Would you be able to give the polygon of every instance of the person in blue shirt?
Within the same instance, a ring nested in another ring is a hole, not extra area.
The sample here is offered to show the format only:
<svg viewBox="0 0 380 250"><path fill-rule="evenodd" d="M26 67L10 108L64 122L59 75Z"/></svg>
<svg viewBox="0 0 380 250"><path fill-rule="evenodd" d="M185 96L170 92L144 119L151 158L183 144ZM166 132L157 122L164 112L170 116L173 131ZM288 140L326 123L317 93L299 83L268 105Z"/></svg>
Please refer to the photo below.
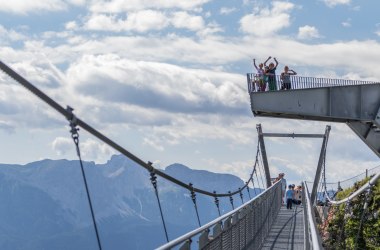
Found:
<svg viewBox="0 0 380 250"><path fill-rule="evenodd" d="M292 205L294 197L294 188L291 184L290 186L289 184L288 189L286 192L287 209L292 209Z"/></svg>

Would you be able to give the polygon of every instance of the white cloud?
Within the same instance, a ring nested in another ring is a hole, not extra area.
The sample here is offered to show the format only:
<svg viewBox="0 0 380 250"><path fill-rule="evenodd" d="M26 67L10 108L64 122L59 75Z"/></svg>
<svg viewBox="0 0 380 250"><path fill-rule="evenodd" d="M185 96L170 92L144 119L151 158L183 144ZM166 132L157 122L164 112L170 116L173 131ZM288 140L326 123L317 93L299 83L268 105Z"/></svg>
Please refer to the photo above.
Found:
<svg viewBox="0 0 380 250"><path fill-rule="evenodd" d="M94 161L99 163L104 162L108 160L112 154L115 154L115 151L105 144L90 138L83 141L80 138L79 145L81 156L83 160L89 160ZM72 138L66 137L56 137L51 145L53 149L58 156L62 156L66 157L69 155L76 154L75 144Z"/></svg>
<svg viewBox="0 0 380 250"><path fill-rule="evenodd" d="M260 9L256 9L253 14L247 15L241 18L240 23L241 27L240 28L243 32L260 36L267 36L277 32L278 31L289 26L290 24L290 17L289 12L296 6L289 2L282 2L276 1L272 3L272 9L264 8Z"/></svg>
<svg viewBox="0 0 380 250"><path fill-rule="evenodd" d="M347 5L351 3L351 0L323 0L326 5L331 8L334 7L338 5Z"/></svg>
<svg viewBox="0 0 380 250"><path fill-rule="evenodd" d="M378 36L380 36L380 23L377 23L376 25L376 29L375 34Z"/></svg>
<svg viewBox="0 0 380 250"><path fill-rule="evenodd" d="M162 152L163 150L164 152L164 148L161 143L159 139L158 140L155 136L151 136L148 138L144 138L143 140L143 144L152 147L157 150Z"/></svg>
<svg viewBox="0 0 380 250"><path fill-rule="evenodd" d="M23 34L12 29L8 30L1 25L0 26L0 37L2 37L1 41L0 39L0 44L8 44L9 42L16 41L25 40L26 38L27 37Z"/></svg>
<svg viewBox="0 0 380 250"><path fill-rule="evenodd" d="M351 27L351 20L349 17L346 21L342 22L342 26L345 27Z"/></svg>
<svg viewBox="0 0 380 250"><path fill-rule="evenodd" d="M82 6L86 4L86 0L65 0L68 2L73 5L80 6Z"/></svg>
<svg viewBox="0 0 380 250"><path fill-rule="evenodd" d="M92 12L107 13L120 13L128 11L132 11L148 9L174 9L191 10L195 10L200 7L211 0L194 0L190 1L186 0L179 0L175 1L169 0L113 0L109 1L101 0L97 0L92 3L90 8Z"/></svg>
<svg viewBox="0 0 380 250"><path fill-rule="evenodd" d="M228 15L232 13L237 11L237 8L233 7L232 8L222 7L220 10L220 14L223 15Z"/></svg>
<svg viewBox="0 0 380 250"><path fill-rule="evenodd" d="M204 38L208 37L210 39L209 35L210 36L215 35L215 34L220 33L224 31L222 27L218 24L214 22L210 22L212 23L208 23L206 27L201 30L200 29L197 33L197 35Z"/></svg>
<svg viewBox="0 0 380 250"><path fill-rule="evenodd" d="M52 147L58 156L63 156L67 154L69 152L73 150L73 146L75 145L72 139L71 138L61 137L56 137L52 143Z"/></svg>
<svg viewBox="0 0 380 250"><path fill-rule="evenodd" d="M137 12L132 12L128 14L126 19L122 19L115 15L96 14L91 16L87 21L85 25L85 29L96 30L109 31L113 31L118 32L131 30L129 31L145 32L151 30L160 30L168 25L168 20L166 16L160 12L151 10L144 10Z"/></svg>
<svg viewBox="0 0 380 250"><path fill-rule="evenodd" d="M288 63L296 67L310 67L323 77L333 72L335 77L364 78L380 78L379 72L368 64L376 65L380 49L379 43L374 40L358 40L313 44L308 44L285 37L276 36L253 39L249 37L228 37L216 36L204 38L208 35L222 31L222 27L215 23L205 24L201 16L195 16L193 11L177 11L186 20L197 20L193 23L184 21L181 28L193 29L199 36L183 36L174 33L167 35L160 34L147 36L118 34L117 36L93 32L88 36L87 32L77 36L69 30L66 36L55 32L42 36L43 40L32 38L21 48L0 47L0 55L11 62L23 62L15 65L17 69L30 80L49 93L61 103L73 105L84 120L105 129L106 134L112 133L115 138L121 138L112 128L119 127L119 131L127 128L134 132L139 131L144 136L137 138L143 147L154 147L155 151L169 153L170 145L180 146L184 142L199 142L203 139L220 140L229 145L251 145L255 123L262 120L256 117L253 119L249 109L249 98L246 92L245 72L251 70L250 59L252 54L260 58L270 54L278 57L281 63ZM20 91L9 90L9 83L0 92L5 96L0 103L2 115L0 121L13 121L4 124L0 122L0 127L6 130L23 124L27 127L42 128L58 122L56 118L46 111L51 109L44 107L35 107L35 99ZM127 15L98 15L106 19L99 20L97 24L102 30L113 29L123 31L152 30L152 24L143 21L139 24L128 22L130 15L135 14L139 21L145 19L144 11L133 11ZM265 120L265 125L279 131L288 127L308 131L315 128L304 123L284 120ZM287 4L256 12L261 17L287 14L285 25L290 20L288 11L292 5ZM62 67L65 81L61 81L57 74L45 63L35 63L43 59L41 54L46 54L53 64ZM154 14L163 15L162 22L158 22L157 27L169 27L172 23L172 12L166 11L149 10ZM297 163L290 161L274 161L289 169L296 169ZM67 24L66 28L80 32L80 20ZM92 157L94 151L103 150L93 143L88 143L88 155ZM305 171L312 172L315 161L307 158ZM343 143L350 145L355 136L352 132ZM312 144L299 142L297 148L311 148ZM236 166L244 166L237 161L231 161L226 168ZM13 101L17 103L16 107L10 105ZM40 119L48 114L48 119ZM362 154L359 158L367 157ZM338 143L334 147L342 146Z"/></svg>
<svg viewBox="0 0 380 250"><path fill-rule="evenodd" d="M143 11L132 12L128 13L126 19L121 18L119 15L115 14L110 15L102 14L94 14L88 18L85 24L85 29L117 32L126 31L130 31L145 32L153 30L161 30L171 25L178 29L188 29L194 31L198 31L205 28L205 24L202 16L195 16L183 11L166 14L162 12L153 10L141 10Z"/></svg>
<svg viewBox="0 0 380 250"><path fill-rule="evenodd" d="M101 56L86 56L71 66L67 72L67 77L68 81L76 91L84 95L95 96L109 102L113 101L117 103L126 101L132 104L148 107L149 106L174 112L208 112L212 110L226 109L225 112L229 110L239 111L245 103L241 101L245 91L234 83L240 79L238 75L194 69L187 69L172 65L163 63L155 63L123 59L114 55L103 55ZM136 98L134 97L148 92L151 97L147 99ZM107 82L107 89L100 92L96 90L103 87L104 82ZM161 101L151 103L152 99Z"/></svg>
<svg viewBox="0 0 380 250"><path fill-rule="evenodd" d="M298 33L297 37L300 39L305 39L318 38L320 37L318 29L313 26L306 25L302 27L299 27Z"/></svg>
<svg viewBox="0 0 380 250"><path fill-rule="evenodd" d="M15 132L15 128L13 124L7 121L4 121L0 120L0 130L6 131L8 133L13 133ZM1 104L1 100L0 102Z"/></svg>
<svg viewBox="0 0 380 250"><path fill-rule="evenodd" d="M49 11L61 11L67 9L67 1L59 0L37 0L31 1L17 0L14 0L10 1L0 1L0 11L6 12L10 12L18 14L27 14L28 12Z"/></svg>
<svg viewBox="0 0 380 250"><path fill-rule="evenodd" d="M144 32L150 30L160 30L167 26L168 24L168 20L166 16L162 13L157 11L149 10L142 10L144 11L135 12L127 15L126 26L128 31L129 30L135 30L140 32Z"/></svg>
<svg viewBox="0 0 380 250"><path fill-rule="evenodd" d="M74 30L78 28L78 26L76 22L74 21L69 21L71 22L67 22L65 25L65 29L72 30Z"/></svg>
<svg viewBox="0 0 380 250"><path fill-rule="evenodd" d="M202 17L200 16L194 16L190 15L186 12L181 11L183 12L178 12L174 13L171 21L174 27L179 28L184 28L195 31L199 30L204 28L204 21Z"/></svg>

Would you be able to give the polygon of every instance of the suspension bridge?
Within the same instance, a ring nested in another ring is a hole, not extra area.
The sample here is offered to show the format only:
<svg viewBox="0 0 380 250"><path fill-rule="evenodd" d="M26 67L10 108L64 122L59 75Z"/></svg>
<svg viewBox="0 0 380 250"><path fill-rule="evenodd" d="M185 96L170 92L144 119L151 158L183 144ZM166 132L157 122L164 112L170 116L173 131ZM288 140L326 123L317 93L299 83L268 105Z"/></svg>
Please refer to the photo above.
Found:
<svg viewBox="0 0 380 250"><path fill-rule="evenodd" d="M152 162L145 162L76 116L70 106L63 107L0 60L0 69L58 112L68 120L71 134L77 153L86 192L98 248L103 249L95 212L92 205L91 195L81 157L79 138L79 126L83 129L135 162L150 173L150 179L157 201L157 208L160 212L164 237L167 243L156 249L251 249L323 249L324 245L317 224L323 223L331 207L343 207L343 218L351 216L354 209L360 208L360 218L355 228L357 234L352 249L365 249L366 245L363 241L363 227L370 217L379 220L375 215L369 215L369 206L374 203L372 195L380 175L378 167L364 174L369 180L346 196L338 200L337 195L342 189L342 181L338 183L327 183L326 152L331 127L327 125L323 134L300 134L264 133L261 124L257 125L258 139L256 155L252 170L244 185L235 190L219 193L212 190L204 190L196 187L191 183L185 183L153 167ZM276 90L266 91L258 91L256 74L247 73L248 92L250 97L252 113L256 116L261 116L346 123L375 154L380 156L380 83L374 82L291 76L291 89L281 91L281 79L277 77ZM303 182L302 205L297 205L291 210L283 207L284 183L281 179L273 183L267 158L264 139L268 137L314 138L322 140L321 149L313 183ZM175 239L170 239L165 221L165 216L160 199L158 176L188 191L194 207L194 213L199 227ZM202 225L200 219L196 195L205 195L213 198L219 217ZM222 215L219 207L220 198L228 198L231 204L231 211ZM258 194L252 194L249 187L257 185L260 181L257 174L260 169L264 172L262 176L263 190ZM343 219L341 228L338 232L337 245L347 247L344 237L345 233L344 229L345 219ZM360 197L364 198L362 204L353 205ZM241 198L241 205L236 207L236 196ZM244 202L243 193L247 193L249 199ZM324 206L317 206L320 201Z"/></svg>

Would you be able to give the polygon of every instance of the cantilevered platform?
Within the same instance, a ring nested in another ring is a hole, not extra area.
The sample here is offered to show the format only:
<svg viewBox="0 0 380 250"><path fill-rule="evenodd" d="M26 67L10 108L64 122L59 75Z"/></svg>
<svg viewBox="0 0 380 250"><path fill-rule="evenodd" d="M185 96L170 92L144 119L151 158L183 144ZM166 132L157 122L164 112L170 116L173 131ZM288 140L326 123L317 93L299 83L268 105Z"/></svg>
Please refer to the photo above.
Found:
<svg viewBox="0 0 380 250"><path fill-rule="evenodd" d="M269 91L261 92L256 92L254 77L252 74L247 74L248 88L250 95L252 112L256 116L262 116L334 122L342 122L347 124L380 158L380 83L372 82L304 77L292 77L292 90L286 90ZM277 79L278 84L277 88L281 90L281 84L280 79Z"/></svg>

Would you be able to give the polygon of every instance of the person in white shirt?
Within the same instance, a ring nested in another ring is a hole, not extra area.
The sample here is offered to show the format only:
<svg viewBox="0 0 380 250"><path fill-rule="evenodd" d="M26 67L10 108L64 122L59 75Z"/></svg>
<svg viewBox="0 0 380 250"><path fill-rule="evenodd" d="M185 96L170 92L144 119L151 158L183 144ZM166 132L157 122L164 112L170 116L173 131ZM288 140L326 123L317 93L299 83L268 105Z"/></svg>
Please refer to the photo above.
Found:
<svg viewBox="0 0 380 250"><path fill-rule="evenodd" d="M265 91L266 87L266 85L264 81L264 74L263 63L260 63L258 68L256 64L256 59L253 59L253 64L257 71L256 80L257 87L257 91Z"/></svg>

